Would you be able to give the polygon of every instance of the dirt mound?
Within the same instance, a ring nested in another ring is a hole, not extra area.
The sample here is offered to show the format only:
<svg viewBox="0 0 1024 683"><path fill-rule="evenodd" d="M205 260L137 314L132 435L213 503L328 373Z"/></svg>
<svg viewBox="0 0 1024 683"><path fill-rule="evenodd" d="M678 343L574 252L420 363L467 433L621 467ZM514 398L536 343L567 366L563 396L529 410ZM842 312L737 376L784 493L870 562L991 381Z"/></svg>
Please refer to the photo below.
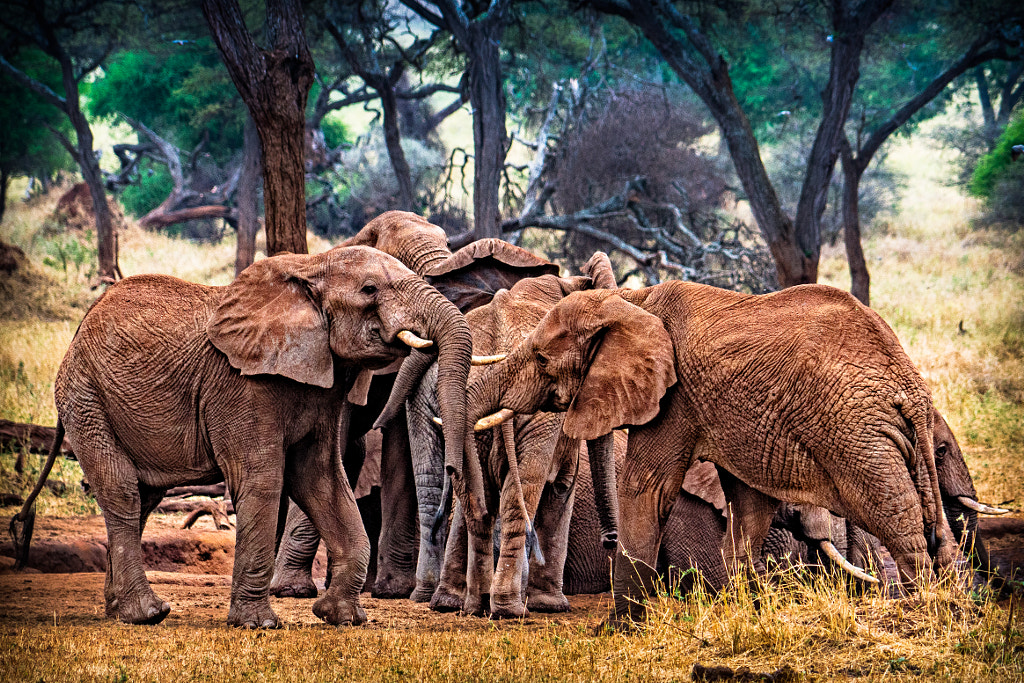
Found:
<svg viewBox="0 0 1024 683"><path fill-rule="evenodd" d="M87 302L68 297L64 286L48 274L35 268L22 249L16 246L0 241L0 319L8 320L37 319L46 321L73 319L81 316L87 306Z"/></svg>

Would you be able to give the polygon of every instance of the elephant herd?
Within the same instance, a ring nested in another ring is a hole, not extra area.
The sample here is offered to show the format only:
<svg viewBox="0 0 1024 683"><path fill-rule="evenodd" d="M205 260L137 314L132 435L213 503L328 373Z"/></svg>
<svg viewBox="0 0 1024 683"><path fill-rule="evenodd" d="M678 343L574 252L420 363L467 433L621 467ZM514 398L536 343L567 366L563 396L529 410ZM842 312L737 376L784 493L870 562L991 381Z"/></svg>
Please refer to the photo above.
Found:
<svg viewBox="0 0 1024 683"><path fill-rule="evenodd" d="M677 280L639 290L618 289L608 257L597 252L579 276L560 277L558 266L498 239L480 240L452 254L443 231L415 214L388 211L341 245L320 255L281 255L258 261L224 287L203 286L160 275L131 276L111 286L86 314L60 367L55 384L58 446L66 433L103 511L109 537L105 594L106 616L132 623L159 623L171 610L145 579L140 540L147 518L170 487L226 481L238 518L228 624L253 628L278 626L269 596L318 597L310 572L321 539L328 550L327 584L312 610L329 624L363 624L360 593L430 602L433 609L499 617L569 610L566 594L614 590L615 622L641 617L641 600L660 573L717 591L736 570L764 571L766 559L822 558L870 583L883 545L908 588L919 576L964 564L993 572L977 529L977 512L1001 512L979 503L962 454L917 371L882 318L840 290L810 284L756 297ZM365 435L381 429L378 523L353 493L366 456ZM54 447L35 490L11 525L19 562L27 557L37 496L59 450Z"/></svg>

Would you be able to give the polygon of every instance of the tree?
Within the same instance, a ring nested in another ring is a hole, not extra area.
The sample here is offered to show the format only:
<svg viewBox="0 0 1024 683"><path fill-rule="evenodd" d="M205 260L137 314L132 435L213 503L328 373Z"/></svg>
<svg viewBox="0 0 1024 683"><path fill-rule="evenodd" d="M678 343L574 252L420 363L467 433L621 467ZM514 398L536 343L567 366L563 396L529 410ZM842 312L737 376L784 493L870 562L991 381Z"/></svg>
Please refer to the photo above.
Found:
<svg viewBox="0 0 1024 683"><path fill-rule="evenodd" d="M47 4L34 0L11 0L0 15L0 69L17 82L66 115L75 133L75 143L58 129L50 130L77 163L90 192L95 217L98 245L98 270L101 281L112 282L120 275L116 250L116 234L111 210L104 189L103 180L95 150L93 134L80 102L80 85L84 78L99 68L111 52L118 39L133 23L135 9L132 5L98 0L67 0L63 2ZM10 61L18 48L32 45L50 58L61 74L61 93L27 73Z"/></svg>
<svg viewBox="0 0 1024 683"><path fill-rule="evenodd" d="M13 80L5 73L0 73L0 101L18 104L0 108L0 223L3 219L10 179L17 174L48 179L58 170L73 168L73 160L49 129L56 129L66 136L70 133L70 122L62 113L34 93ZM47 57L37 51L25 50L18 56L23 70L52 88L60 86L45 69Z"/></svg>
<svg viewBox="0 0 1024 683"><path fill-rule="evenodd" d="M500 50L501 39L509 20L511 0L497 0L463 3L456 0L439 0L431 3L433 9L418 0L401 0L404 4L429 23L450 33L454 41L467 57L467 87L473 112L474 152L474 186L473 195L475 238L500 237L500 182L507 150L507 137L505 124L506 108Z"/></svg>
<svg viewBox="0 0 1024 683"><path fill-rule="evenodd" d="M820 219L824 210L827 190L839 151L839 144L859 72L860 57L867 33L893 0L836 0L831 3L826 19L831 28L829 78L821 94L823 106L817 132L806 164L807 170L794 219L786 214L764 168L753 128L735 93L727 59L707 28L722 23L734 30L748 19L744 12L737 12L733 2L720 11L712 9L702 15L686 14L669 1L650 3L637 0L591 0L590 5L604 12L622 17L639 28L677 75L706 105L718 124L759 227L775 259L779 280L783 287L816 281L820 244Z"/></svg>
<svg viewBox="0 0 1024 683"><path fill-rule="evenodd" d="M314 64L305 39L302 10L298 0L267 0L264 36L270 48L260 48L247 28L237 0L202 0L203 13L229 73L255 124L261 142L268 255L284 252L306 253L305 149L305 118L307 97L314 78Z"/></svg>

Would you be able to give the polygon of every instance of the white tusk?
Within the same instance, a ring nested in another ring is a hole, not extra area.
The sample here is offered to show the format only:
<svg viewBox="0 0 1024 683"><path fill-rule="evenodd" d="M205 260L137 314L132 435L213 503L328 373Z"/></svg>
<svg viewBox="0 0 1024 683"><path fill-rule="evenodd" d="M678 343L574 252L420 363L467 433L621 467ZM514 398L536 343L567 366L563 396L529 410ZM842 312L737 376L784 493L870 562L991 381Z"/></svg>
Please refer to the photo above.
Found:
<svg viewBox="0 0 1024 683"><path fill-rule="evenodd" d="M432 420L436 425L440 427L443 426L443 422L441 418L436 416L432 416Z"/></svg>
<svg viewBox="0 0 1024 683"><path fill-rule="evenodd" d="M474 426L474 431L483 431L497 426L501 424L514 416L514 412L509 409L502 409L494 413L478 420Z"/></svg>
<svg viewBox="0 0 1024 683"><path fill-rule="evenodd" d="M497 355L481 356L473 355L471 358L471 366L482 366L500 362L506 359L507 355L505 354L499 354Z"/></svg>
<svg viewBox="0 0 1024 683"><path fill-rule="evenodd" d="M1000 515L1009 513L1010 510L992 507L981 503L967 496L958 496L957 498L960 503L966 507L979 513L993 515Z"/></svg>
<svg viewBox="0 0 1024 683"><path fill-rule="evenodd" d="M849 562L836 548L831 542L826 540L821 542L821 546L826 555L833 561L840 565L846 571L856 578L863 581L873 584L878 584L880 580L869 575Z"/></svg>
<svg viewBox="0 0 1024 683"><path fill-rule="evenodd" d="M407 330L403 330L397 333L397 338L412 348L419 349L428 348L434 344L431 340L424 339Z"/></svg>

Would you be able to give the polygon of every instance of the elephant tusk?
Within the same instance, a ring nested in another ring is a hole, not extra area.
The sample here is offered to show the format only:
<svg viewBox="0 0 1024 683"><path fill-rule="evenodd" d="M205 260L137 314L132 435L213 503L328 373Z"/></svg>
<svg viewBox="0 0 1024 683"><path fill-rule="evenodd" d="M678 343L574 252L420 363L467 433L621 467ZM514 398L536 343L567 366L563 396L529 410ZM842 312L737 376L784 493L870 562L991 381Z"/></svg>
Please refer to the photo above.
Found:
<svg viewBox="0 0 1024 683"><path fill-rule="evenodd" d="M507 354L500 354L496 355L482 356L473 355L471 358L471 366L483 366L500 362L506 359Z"/></svg>
<svg viewBox="0 0 1024 683"><path fill-rule="evenodd" d="M439 427L443 427L443 422L441 418L436 416L432 416L431 420Z"/></svg>
<svg viewBox="0 0 1024 683"><path fill-rule="evenodd" d="M497 426L501 424L514 416L514 412L509 409L502 409L494 413L478 420L474 426L474 431L483 431Z"/></svg>
<svg viewBox="0 0 1024 683"><path fill-rule="evenodd" d="M856 578L863 581L873 584L878 584L880 580L869 575L848 561L836 548L830 541L826 540L821 542L821 548L830 559L840 565L846 571Z"/></svg>
<svg viewBox="0 0 1024 683"><path fill-rule="evenodd" d="M424 339L407 330L403 330L397 333L397 338L412 348L419 349L428 348L434 344L431 340Z"/></svg>
<svg viewBox="0 0 1024 683"><path fill-rule="evenodd" d="M989 506L979 502L967 496L958 496L957 499L963 506L979 513L993 515L1001 515L1009 513L1010 510Z"/></svg>

